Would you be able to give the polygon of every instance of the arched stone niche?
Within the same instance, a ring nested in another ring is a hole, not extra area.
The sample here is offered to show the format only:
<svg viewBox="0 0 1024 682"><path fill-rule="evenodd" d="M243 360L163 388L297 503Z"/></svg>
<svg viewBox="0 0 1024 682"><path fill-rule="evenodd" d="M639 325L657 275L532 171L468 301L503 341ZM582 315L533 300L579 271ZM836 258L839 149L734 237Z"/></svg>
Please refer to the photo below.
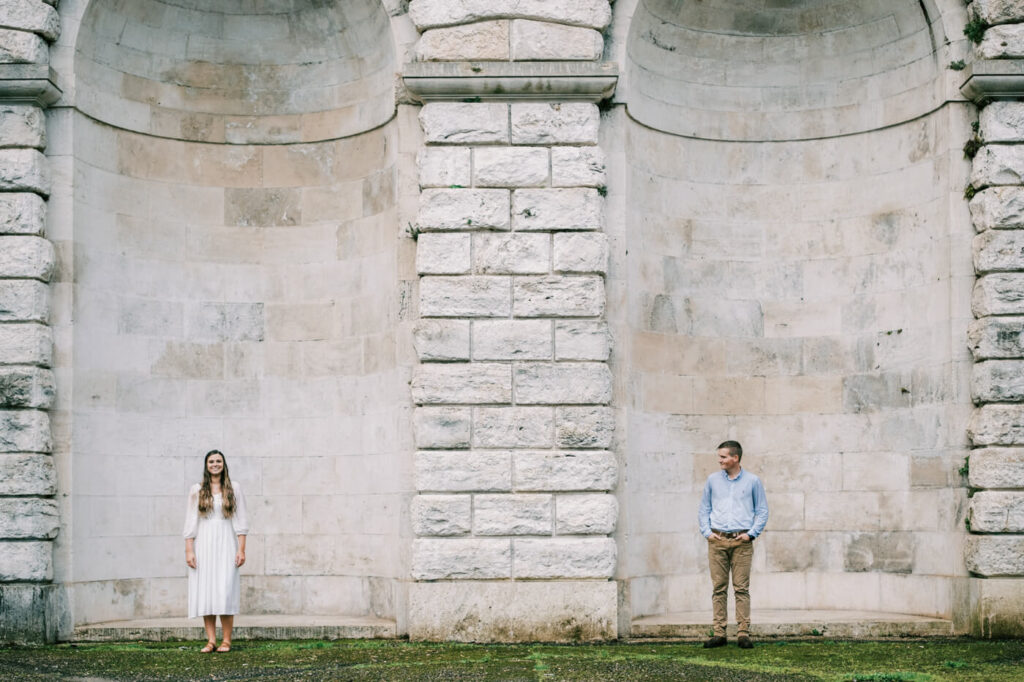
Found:
<svg viewBox="0 0 1024 682"><path fill-rule="evenodd" d="M755 547L754 608L888 611L960 618L965 614L953 597L966 575L961 553L964 492L958 471L966 454L964 430L971 406L967 384L969 357L963 341L972 282L969 225L962 196L970 170L960 148L970 135L971 106L956 96L947 62L963 54L964 7L909 1L641 1L615 10L633 23L613 34L612 51L624 54L623 118L623 261L612 269L627 303L616 330L620 379L634 395L625 412L627 478L622 490L621 572L628 582L631 616L707 611L710 597L704 541L696 531L696 511L706 476L717 469L714 447L733 437L745 445L744 465L764 479L773 511L768 531Z"/></svg>
<svg viewBox="0 0 1024 682"><path fill-rule="evenodd" d="M244 612L395 618L393 582L404 574L399 540L408 390L396 349L402 285L396 194L395 52L389 19L379 0L92 1L80 19L72 77L74 198L67 261L73 263L68 330L58 342L67 437L58 447L72 495L57 555L61 582L68 584L75 622L181 615L186 592L180 533L185 491L200 475L204 451L220 448L248 498L252 524L242 594Z"/></svg>

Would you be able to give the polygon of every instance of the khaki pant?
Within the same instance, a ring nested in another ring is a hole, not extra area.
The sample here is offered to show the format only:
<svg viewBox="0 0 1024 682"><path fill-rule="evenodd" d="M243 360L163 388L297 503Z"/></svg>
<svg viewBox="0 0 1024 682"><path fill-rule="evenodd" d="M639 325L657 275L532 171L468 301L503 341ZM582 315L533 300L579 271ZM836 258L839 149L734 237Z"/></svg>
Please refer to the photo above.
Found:
<svg viewBox="0 0 1024 682"><path fill-rule="evenodd" d="M738 635L749 635L750 621L750 599L749 592L750 574L754 544L736 538L718 540L708 539L708 553L710 573L713 586L713 635L718 636L725 636L727 623L727 606L729 577L731 570L738 626Z"/></svg>

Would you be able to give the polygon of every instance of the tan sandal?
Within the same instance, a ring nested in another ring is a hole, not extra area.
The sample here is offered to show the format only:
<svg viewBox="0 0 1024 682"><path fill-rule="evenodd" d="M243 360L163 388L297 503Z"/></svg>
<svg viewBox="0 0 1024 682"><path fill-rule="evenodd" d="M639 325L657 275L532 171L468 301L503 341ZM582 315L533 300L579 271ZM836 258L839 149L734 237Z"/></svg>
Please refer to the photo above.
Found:
<svg viewBox="0 0 1024 682"><path fill-rule="evenodd" d="M230 652L231 648L230 642L223 642L216 650L217 653L225 653Z"/></svg>
<svg viewBox="0 0 1024 682"><path fill-rule="evenodd" d="M204 646L199 652L206 654L214 652L216 646L216 642L208 642L206 646Z"/></svg>

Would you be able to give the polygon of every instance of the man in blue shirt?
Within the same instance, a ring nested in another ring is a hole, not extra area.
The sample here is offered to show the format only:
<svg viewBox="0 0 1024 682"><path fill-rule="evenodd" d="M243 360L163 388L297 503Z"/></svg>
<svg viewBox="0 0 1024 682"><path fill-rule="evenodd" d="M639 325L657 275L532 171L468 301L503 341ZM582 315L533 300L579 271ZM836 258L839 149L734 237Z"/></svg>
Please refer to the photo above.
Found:
<svg viewBox="0 0 1024 682"><path fill-rule="evenodd" d="M709 567L713 585L713 636L704 643L704 649L726 645L728 583L731 571L738 625L737 646L747 649L753 646L750 636L750 608L749 585L754 539L762 533L768 520L769 512L764 488L759 478L741 468L742 448L738 441L728 440L718 445L717 454L721 470L709 476L705 485L698 513L699 530L708 541Z"/></svg>

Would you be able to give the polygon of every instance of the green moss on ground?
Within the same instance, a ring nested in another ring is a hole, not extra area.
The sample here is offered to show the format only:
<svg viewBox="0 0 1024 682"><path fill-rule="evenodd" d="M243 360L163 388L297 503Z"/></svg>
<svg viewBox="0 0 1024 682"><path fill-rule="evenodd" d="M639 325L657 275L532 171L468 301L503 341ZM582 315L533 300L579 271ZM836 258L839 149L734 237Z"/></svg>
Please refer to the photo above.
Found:
<svg viewBox="0 0 1024 682"><path fill-rule="evenodd" d="M0 679L35 681L90 678L94 680L307 680L564 680L609 681L658 679L720 681L821 680L835 682L927 682L976 680L1018 682L1024 669L1024 640L980 641L959 639L882 642L763 642L748 652L733 646L709 650L692 643L622 643L567 646L553 645L481 645L418 643L399 641L239 641L229 655L198 654L199 642L89 644L0 648Z"/></svg>

